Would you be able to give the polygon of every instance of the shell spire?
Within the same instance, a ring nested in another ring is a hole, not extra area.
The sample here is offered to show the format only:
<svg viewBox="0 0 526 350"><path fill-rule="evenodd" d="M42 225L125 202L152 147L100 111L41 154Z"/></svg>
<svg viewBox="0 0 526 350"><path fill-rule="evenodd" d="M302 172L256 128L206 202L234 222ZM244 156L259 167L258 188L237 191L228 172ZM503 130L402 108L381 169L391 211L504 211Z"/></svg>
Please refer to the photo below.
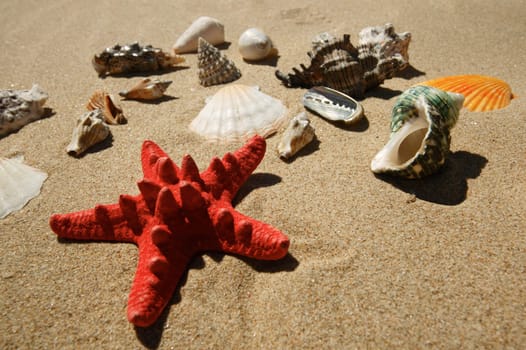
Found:
<svg viewBox="0 0 526 350"><path fill-rule="evenodd" d="M199 36L198 45L198 63L200 84L204 86L208 86L226 83L239 79L241 77L241 73L234 63L225 56L215 47Z"/></svg>

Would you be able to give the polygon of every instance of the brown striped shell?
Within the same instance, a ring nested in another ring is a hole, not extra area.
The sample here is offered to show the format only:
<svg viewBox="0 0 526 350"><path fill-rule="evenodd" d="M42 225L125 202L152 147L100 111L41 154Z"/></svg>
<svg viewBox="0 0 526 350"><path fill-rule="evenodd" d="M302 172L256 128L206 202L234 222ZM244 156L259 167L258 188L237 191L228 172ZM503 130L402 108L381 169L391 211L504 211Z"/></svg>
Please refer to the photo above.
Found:
<svg viewBox="0 0 526 350"><path fill-rule="evenodd" d="M112 95L107 93L103 91L95 91L87 103L86 108L90 111L97 109L99 109L103 112L104 120L107 124L126 124L127 121L123 113L121 106L117 103Z"/></svg>
<svg viewBox="0 0 526 350"><path fill-rule="evenodd" d="M204 86L208 86L226 83L239 79L241 75L241 73L234 63L225 56L215 47L200 36L198 44L198 63L200 84Z"/></svg>

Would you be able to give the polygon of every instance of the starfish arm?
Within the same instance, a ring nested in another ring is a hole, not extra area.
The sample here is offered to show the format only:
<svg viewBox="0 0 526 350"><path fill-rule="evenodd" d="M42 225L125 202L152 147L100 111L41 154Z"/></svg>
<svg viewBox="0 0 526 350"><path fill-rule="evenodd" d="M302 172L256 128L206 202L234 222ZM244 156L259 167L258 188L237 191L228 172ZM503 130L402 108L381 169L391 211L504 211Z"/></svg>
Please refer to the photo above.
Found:
<svg viewBox="0 0 526 350"><path fill-rule="evenodd" d="M265 139L257 135L249 140L245 145L233 153L228 153L223 157L222 162L227 172L230 176L232 182L230 191L230 198L233 198L239 189L261 162L265 154L266 148L266 144Z"/></svg>
<svg viewBox="0 0 526 350"><path fill-rule="evenodd" d="M50 217L50 225L52 229L59 237L80 240L97 240L127 242L135 242L135 236L127 223L118 204L102 205L97 206L93 209L66 214L55 214Z"/></svg>
<svg viewBox="0 0 526 350"><path fill-rule="evenodd" d="M216 225L216 229L221 241L222 249L226 252L263 260L277 260L282 258L287 254L290 243L288 237L277 229L270 225L246 216L232 209L233 225ZM230 242L233 234L234 241ZM223 209L222 215L225 217Z"/></svg>
<svg viewBox="0 0 526 350"><path fill-rule="evenodd" d="M130 322L139 327L147 327L154 323L170 300L184 271L190 259L180 248L176 247L170 239L171 233L164 226L154 226L151 231L151 235L147 234L142 236L139 245L139 259L135 277L132 286L128 301L127 317Z"/></svg>
<svg viewBox="0 0 526 350"><path fill-rule="evenodd" d="M142 145L141 158L142 167L143 173L145 178L152 179L158 179L157 168L157 161L161 158L168 158L168 155L156 144L152 141L148 140L145 140Z"/></svg>

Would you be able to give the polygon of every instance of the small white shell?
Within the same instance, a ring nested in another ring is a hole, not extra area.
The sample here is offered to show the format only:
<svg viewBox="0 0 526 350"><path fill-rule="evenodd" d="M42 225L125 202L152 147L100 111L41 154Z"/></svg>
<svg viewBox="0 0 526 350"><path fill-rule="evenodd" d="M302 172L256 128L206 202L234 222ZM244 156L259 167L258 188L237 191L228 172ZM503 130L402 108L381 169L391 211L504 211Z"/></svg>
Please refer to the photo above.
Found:
<svg viewBox="0 0 526 350"><path fill-rule="evenodd" d="M259 91L257 87L253 87L237 84L232 84L222 88L211 98L189 126L191 130L212 141L234 142L243 141L256 134L266 138L278 130L286 121L286 109L281 101Z"/></svg>
<svg viewBox="0 0 526 350"><path fill-rule="evenodd" d="M30 200L40 193L40 189L48 174L29 166L23 163L23 157L17 157L9 159L0 157L0 220L12 212L21 209Z"/></svg>
<svg viewBox="0 0 526 350"><path fill-rule="evenodd" d="M265 58L276 51L273 47L272 41L261 29L255 28L248 28L240 37L238 43L239 51L245 60L260 60Z"/></svg>
<svg viewBox="0 0 526 350"><path fill-rule="evenodd" d="M104 121L103 113L101 109L95 109L85 113L77 120L77 125L73 131L72 140L66 149L67 153L74 156L79 156L83 153L90 147L106 139L110 134L109 126Z"/></svg>
<svg viewBox="0 0 526 350"><path fill-rule="evenodd" d="M185 30L177 40L172 49L174 53L178 54L183 53L196 52L198 47L198 38L201 37L214 46L225 42L224 25L217 19L205 16L203 16L198 18L191 24L189 28Z"/></svg>
<svg viewBox="0 0 526 350"><path fill-rule="evenodd" d="M307 117L305 112L302 112L292 119L284 133L281 141L278 146L278 153L281 158L288 159L291 157L313 140L315 136L315 129L310 125L310 121Z"/></svg>

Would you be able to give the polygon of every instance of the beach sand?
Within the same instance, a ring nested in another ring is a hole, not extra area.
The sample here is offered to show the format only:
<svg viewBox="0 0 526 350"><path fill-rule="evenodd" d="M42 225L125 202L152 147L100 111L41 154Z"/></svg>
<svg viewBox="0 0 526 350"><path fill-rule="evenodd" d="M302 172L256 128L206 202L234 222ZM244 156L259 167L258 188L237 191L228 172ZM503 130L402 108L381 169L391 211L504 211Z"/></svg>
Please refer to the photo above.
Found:
<svg viewBox="0 0 526 350"><path fill-rule="evenodd" d="M0 222L0 349L129 349L144 348L177 349L438 348L523 348L526 344L526 135L524 45L526 5L525 1L431 1L397 2L381 0L375 2L290 0L286 2L264 1L24 1L0 3L0 89L27 89L36 82L50 95L46 105L54 114L0 140L0 157L23 154L27 163L50 174L39 196ZM237 211L277 227L291 239L288 257L269 263L214 252L195 257L161 317L151 328L137 329L126 320L127 301L137 262L137 247L131 244L60 242L49 227L49 216L116 202L120 194L138 194L136 182L141 179L140 151L143 140L155 140L178 165L185 154L190 154L203 171L213 157L238 148L242 144L211 145L187 128L204 105L204 100L223 86L202 87L197 78L197 55L187 54L184 68L153 76L174 81L166 93L175 98L156 104L121 101L129 123L110 127L114 139L77 160L64 152L74 126L91 94L99 88L114 94L133 85L138 77L98 77L90 62L93 55L114 44L138 41L168 50L193 20L204 14L222 20L229 45L222 50L243 73L237 83L259 86L263 92L282 100L291 118L304 109L300 100L306 89L288 89L273 76L276 69L286 72L307 61L312 36L324 31L340 36L348 32L355 45L361 28L391 22L398 32L412 32L409 54L411 67L373 91L362 101L366 120L357 127L341 128L309 113L318 140L288 164L275 155L281 134L268 138L266 156L235 199ZM392 105L399 94L416 83L445 75L484 74L508 81L517 97L504 109L479 114L463 109L452 133L451 155L441 173L417 182L374 177L368 164L388 140ZM241 60L236 42L243 31L253 26L265 29L279 50L279 58L270 64L250 64Z"/></svg>

